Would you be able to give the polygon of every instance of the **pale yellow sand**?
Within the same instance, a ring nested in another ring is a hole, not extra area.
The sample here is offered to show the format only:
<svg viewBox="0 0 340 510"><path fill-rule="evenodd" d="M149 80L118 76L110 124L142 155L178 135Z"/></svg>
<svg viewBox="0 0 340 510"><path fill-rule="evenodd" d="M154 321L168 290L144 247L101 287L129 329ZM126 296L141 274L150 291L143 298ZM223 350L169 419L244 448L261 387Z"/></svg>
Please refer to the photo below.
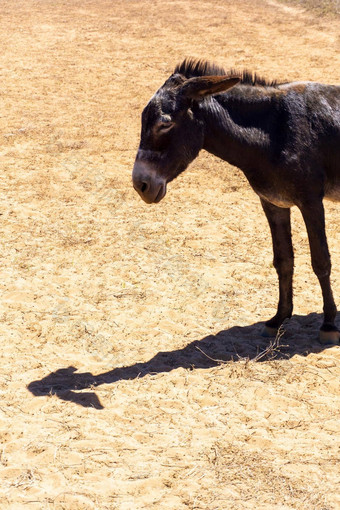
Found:
<svg viewBox="0 0 340 510"><path fill-rule="evenodd" d="M204 153L183 176L169 186L167 197L157 206L145 206L131 187L131 170L139 140L140 112L150 97L185 56L205 57L227 67L251 68L273 80L312 80L340 84L339 19L317 19L294 8L281 8L279 2L226 1L61 1L2 1L0 7L1 180L0 377L0 507L6 509L153 509L281 509L340 509L339 466L340 347L322 348L317 341L322 309L320 289L311 269L306 234L298 211L293 211L294 241L296 249L295 314L281 340L282 347L258 363L253 360L269 343L259 336L261 323L276 312L277 289L269 231L258 200L238 170ZM327 228L333 264L333 285L336 301L340 306L340 205L327 204Z"/></svg>

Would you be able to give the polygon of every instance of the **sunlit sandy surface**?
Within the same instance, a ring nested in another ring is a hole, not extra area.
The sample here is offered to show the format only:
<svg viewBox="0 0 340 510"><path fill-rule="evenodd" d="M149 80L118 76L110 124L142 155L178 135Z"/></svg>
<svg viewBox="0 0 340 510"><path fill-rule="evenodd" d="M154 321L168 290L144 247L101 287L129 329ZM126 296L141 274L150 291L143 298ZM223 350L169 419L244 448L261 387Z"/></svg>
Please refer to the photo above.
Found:
<svg viewBox="0 0 340 510"><path fill-rule="evenodd" d="M274 80L311 80L340 84L339 21L315 18L295 8L281 8L279 2L226 1L26 1L2 1L0 7L1 181L0 230L1 275L0 334L1 338L0 409L0 509L207 509L339 509L339 465L340 347L322 348L317 340L322 311L321 292L311 268L306 234L299 211L293 210L294 242L296 250L295 315L287 325L279 347L261 357L269 342L260 336L263 321L275 314L278 285L272 263L270 234L258 200L239 171L204 152L179 179L170 184L166 198L157 206L146 206L131 187L131 169L139 141L140 113L147 101L185 56L205 57L227 67L248 68ZM336 301L340 306L340 204L327 204L327 229L333 264L332 280Z"/></svg>

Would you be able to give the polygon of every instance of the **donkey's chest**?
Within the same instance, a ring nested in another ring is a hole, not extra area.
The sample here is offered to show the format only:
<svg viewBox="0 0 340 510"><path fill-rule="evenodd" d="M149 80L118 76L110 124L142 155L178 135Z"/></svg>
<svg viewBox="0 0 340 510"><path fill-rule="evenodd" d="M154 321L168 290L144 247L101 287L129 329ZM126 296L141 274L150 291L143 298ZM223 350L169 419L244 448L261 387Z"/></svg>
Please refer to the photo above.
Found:
<svg viewBox="0 0 340 510"><path fill-rule="evenodd" d="M291 208L294 204L294 202L286 196L277 192L273 191L267 191L269 190L258 192L260 191L255 190L257 194L258 194L260 198L278 207L285 208Z"/></svg>
<svg viewBox="0 0 340 510"><path fill-rule="evenodd" d="M257 195L262 199L278 207L285 208L290 208L297 202L294 200L296 193L295 187L288 181L290 180L279 179L276 174L264 176L259 172L251 172L246 175L251 186Z"/></svg>

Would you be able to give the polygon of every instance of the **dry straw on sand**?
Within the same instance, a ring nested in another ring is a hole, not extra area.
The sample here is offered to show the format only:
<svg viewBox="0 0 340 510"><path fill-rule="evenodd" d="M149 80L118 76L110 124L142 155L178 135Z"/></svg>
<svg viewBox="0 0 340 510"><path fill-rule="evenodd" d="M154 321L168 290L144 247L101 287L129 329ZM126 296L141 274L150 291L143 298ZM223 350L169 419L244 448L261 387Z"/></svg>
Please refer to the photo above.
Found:
<svg viewBox="0 0 340 510"><path fill-rule="evenodd" d="M320 347L316 339L321 310L321 293L310 266L308 243L300 215L293 210L294 243L296 248L295 313L278 345L271 346L260 336L261 322L275 313L277 285L272 259L269 230L257 199L237 170L204 153L169 189L166 199L157 208L144 205L131 187L131 170L138 143L141 109L183 56L205 57L226 67L249 68L271 79L312 80L340 84L339 20L321 18L278 2L238 0L177 1L37 0L2 1L0 5L1 133L1 185L0 421L0 509L107 509L132 510L169 508L179 510L303 509L334 510L339 508L339 467L340 349ZM333 284L338 304L340 284L339 230L340 206L329 203L327 207L327 230L333 261Z"/></svg>

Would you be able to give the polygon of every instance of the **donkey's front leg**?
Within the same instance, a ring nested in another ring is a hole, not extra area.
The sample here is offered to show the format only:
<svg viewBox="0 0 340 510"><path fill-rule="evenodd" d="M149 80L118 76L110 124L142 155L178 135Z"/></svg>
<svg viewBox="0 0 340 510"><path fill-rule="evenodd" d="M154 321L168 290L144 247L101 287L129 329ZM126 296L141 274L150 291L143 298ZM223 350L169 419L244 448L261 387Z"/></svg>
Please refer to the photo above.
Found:
<svg viewBox="0 0 340 510"><path fill-rule="evenodd" d="M312 264L313 269L319 280L323 297L324 309L324 319L323 324L320 330L320 341L323 343L339 344L340 337L340 333L335 324L335 319L337 311L332 292L330 281L331 267L331 263L325 230L325 221L323 204L321 199L314 200L302 205L301 210L307 229L310 247Z"/></svg>
<svg viewBox="0 0 340 510"><path fill-rule="evenodd" d="M293 295L292 284L294 265L294 257L291 234L290 213L290 209L286 208L280 208L266 201L261 199L261 203L269 223L272 237L274 258L273 263L278 275L279 281L279 301L276 315L265 324L263 336L275 336L278 329L285 319L291 317L293 309Z"/></svg>

